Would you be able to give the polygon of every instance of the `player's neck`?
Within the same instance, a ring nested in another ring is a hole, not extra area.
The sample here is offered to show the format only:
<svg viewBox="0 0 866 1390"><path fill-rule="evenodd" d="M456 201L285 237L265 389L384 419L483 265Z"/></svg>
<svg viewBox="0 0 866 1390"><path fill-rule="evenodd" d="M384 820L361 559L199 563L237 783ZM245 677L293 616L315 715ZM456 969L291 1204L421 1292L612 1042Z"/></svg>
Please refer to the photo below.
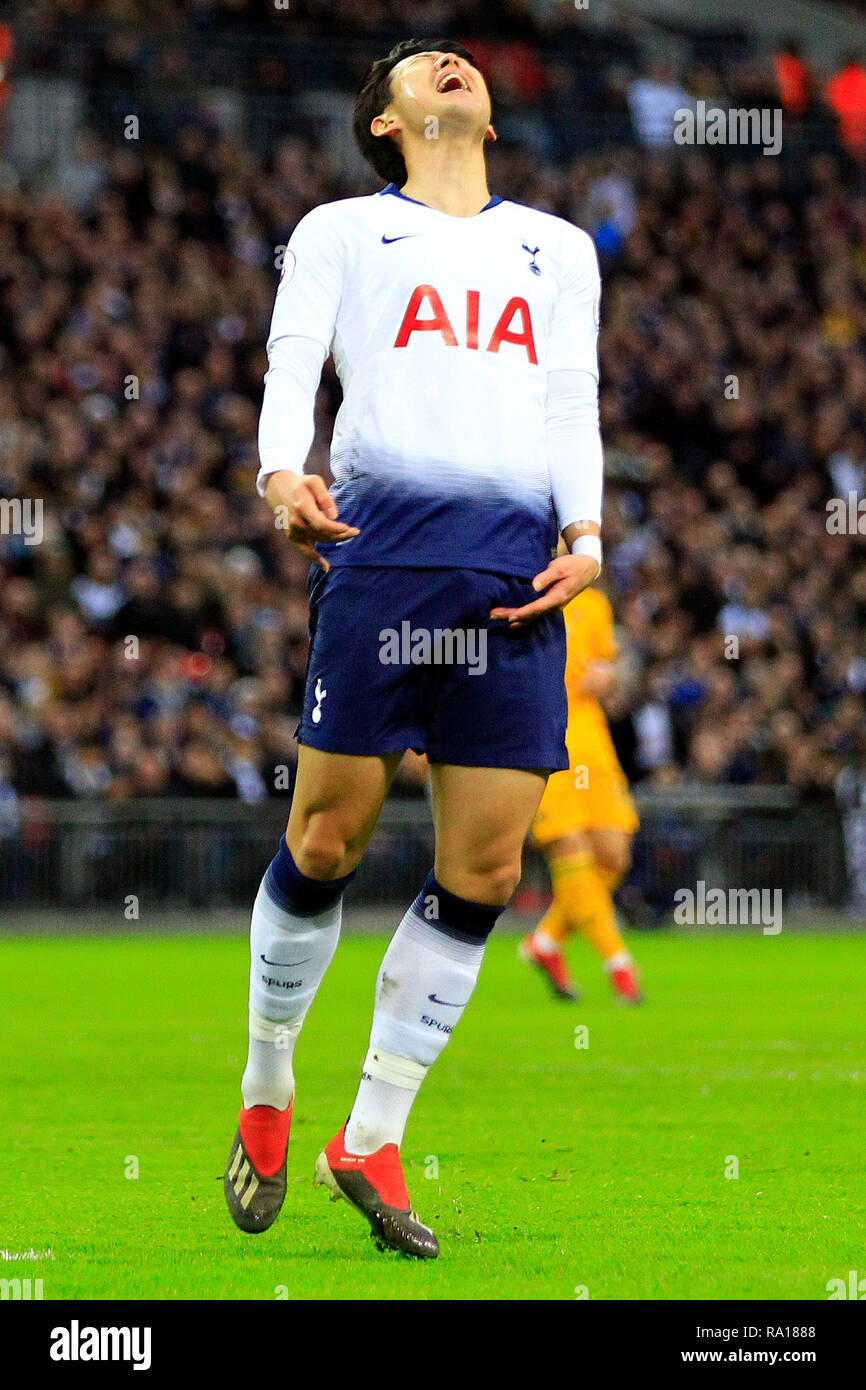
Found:
<svg viewBox="0 0 866 1390"><path fill-rule="evenodd" d="M401 190L406 196L451 216L469 218L479 213L490 202L483 148L474 140L420 141L420 147L404 150L409 176Z"/></svg>

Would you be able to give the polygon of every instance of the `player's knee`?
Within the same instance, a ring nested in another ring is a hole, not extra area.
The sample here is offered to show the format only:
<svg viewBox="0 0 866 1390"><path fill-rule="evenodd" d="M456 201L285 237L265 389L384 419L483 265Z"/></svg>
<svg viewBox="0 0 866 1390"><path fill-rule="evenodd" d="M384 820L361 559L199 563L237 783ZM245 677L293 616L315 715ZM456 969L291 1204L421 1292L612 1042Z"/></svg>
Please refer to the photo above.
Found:
<svg viewBox="0 0 866 1390"><path fill-rule="evenodd" d="M581 831L562 836L550 844L547 852L549 857L556 858L569 858L594 852L589 836Z"/></svg>
<svg viewBox="0 0 866 1390"><path fill-rule="evenodd" d="M310 878L324 880L343 876L356 866L352 843L335 817L323 815L312 815L305 825L296 859L297 865L301 872Z"/></svg>
<svg viewBox="0 0 866 1390"><path fill-rule="evenodd" d="M341 876L344 872L345 854L337 845L318 842L304 842L297 858L297 864L300 871L309 878L317 880L327 880Z"/></svg>
<svg viewBox="0 0 866 1390"><path fill-rule="evenodd" d="M603 842L596 846L595 853L596 861L600 867L612 876L622 879L627 873L631 865L631 846L627 840L619 841Z"/></svg>
<svg viewBox="0 0 866 1390"><path fill-rule="evenodd" d="M507 862L480 869L476 874L477 886L474 891L476 901L499 905L506 905L513 895L520 881L522 871L520 862L514 863Z"/></svg>

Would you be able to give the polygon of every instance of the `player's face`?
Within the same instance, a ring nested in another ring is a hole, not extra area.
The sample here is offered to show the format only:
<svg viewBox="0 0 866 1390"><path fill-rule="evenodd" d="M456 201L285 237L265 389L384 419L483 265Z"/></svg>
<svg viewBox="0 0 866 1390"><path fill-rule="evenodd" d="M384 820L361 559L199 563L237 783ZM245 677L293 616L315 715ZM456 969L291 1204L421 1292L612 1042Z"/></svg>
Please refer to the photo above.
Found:
<svg viewBox="0 0 866 1390"><path fill-rule="evenodd" d="M434 115L441 126L492 134L490 97L482 74L468 61L452 53L432 51L409 56L397 64L391 73L391 101L383 116L391 115L397 121L397 126L422 133L429 128L429 117Z"/></svg>

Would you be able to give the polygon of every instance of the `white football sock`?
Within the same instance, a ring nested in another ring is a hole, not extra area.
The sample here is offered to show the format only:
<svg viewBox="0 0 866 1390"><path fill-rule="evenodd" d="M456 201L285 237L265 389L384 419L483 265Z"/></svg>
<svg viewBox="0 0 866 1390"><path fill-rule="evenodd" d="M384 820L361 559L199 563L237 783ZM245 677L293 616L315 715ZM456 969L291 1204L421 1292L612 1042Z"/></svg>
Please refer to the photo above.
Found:
<svg viewBox="0 0 866 1390"><path fill-rule="evenodd" d="M250 1006L249 1013L249 1049L247 1065L241 1083L244 1106L248 1109L258 1105L268 1105L283 1111L291 1102L295 1087L292 1061L294 1049L302 1024L302 1019L291 1022L280 1022L269 1019Z"/></svg>
<svg viewBox="0 0 866 1390"><path fill-rule="evenodd" d="M244 1106L267 1105L284 1110L294 1094L293 1055L295 1043L305 1016L337 948L341 921L341 900L314 916L297 916L276 905L262 882L253 908L250 935L251 957L250 988L250 1036L248 1060L241 1085Z"/></svg>
<svg viewBox="0 0 866 1390"><path fill-rule="evenodd" d="M561 944L540 928L536 928L532 935L532 941L538 951L546 955L551 955L559 953Z"/></svg>
<svg viewBox="0 0 866 1390"><path fill-rule="evenodd" d="M403 919L385 954L378 978L370 1044L358 1093L344 1134L347 1151L366 1155L389 1143L400 1145L412 1104L428 1067L439 1057L474 990L485 951L485 941L468 942L454 938L423 919L414 903Z"/></svg>
<svg viewBox="0 0 866 1390"><path fill-rule="evenodd" d="M358 1092L346 1130L345 1145L350 1152L362 1155L372 1153L388 1143L400 1145L410 1111L428 1067L371 1045L365 1060Z"/></svg>
<svg viewBox="0 0 866 1390"><path fill-rule="evenodd" d="M611 957L604 961L604 968L608 973L628 967L633 963L631 953L625 949L616 953Z"/></svg>

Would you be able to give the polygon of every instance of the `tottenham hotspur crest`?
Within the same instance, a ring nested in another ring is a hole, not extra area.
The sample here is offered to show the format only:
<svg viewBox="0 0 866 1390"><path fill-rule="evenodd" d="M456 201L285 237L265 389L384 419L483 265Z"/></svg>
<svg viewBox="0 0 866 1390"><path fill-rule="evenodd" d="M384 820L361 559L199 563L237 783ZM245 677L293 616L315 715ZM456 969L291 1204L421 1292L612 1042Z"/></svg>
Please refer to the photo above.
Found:
<svg viewBox="0 0 866 1390"><path fill-rule="evenodd" d="M317 678L315 690L316 703L311 713L312 722L318 724L322 718L322 703L327 694L327 690L322 685L321 678Z"/></svg>
<svg viewBox="0 0 866 1390"><path fill-rule="evenodd" d="M540 250L538 246L531 248L526 241L522 245L522 249L530 255L529 270L538 277L541 273L541 269L536 262L535 258Z"/></svg>

